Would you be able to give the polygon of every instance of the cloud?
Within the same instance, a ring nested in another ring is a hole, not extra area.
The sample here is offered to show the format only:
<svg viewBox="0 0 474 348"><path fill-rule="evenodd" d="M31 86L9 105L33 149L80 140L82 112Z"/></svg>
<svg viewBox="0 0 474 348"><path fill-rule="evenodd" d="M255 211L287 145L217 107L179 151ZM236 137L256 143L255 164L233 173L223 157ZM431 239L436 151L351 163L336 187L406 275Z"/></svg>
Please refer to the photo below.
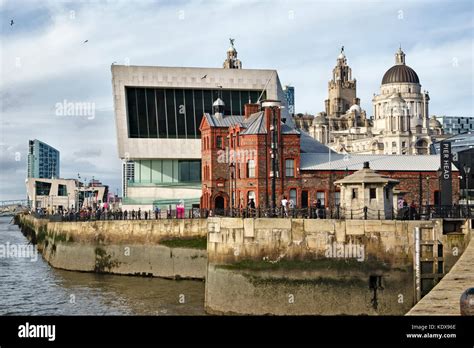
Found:
<svg viewBox="0 0 474 348"><path fill-rule="evenodd" d="M283 84L291 83L296 88L296 111L315 113L324 109L327 87L340 47L344 44L347 57L358 85L358 95L369 114L372 110L371 101L373 93L378 93L383 73L393 65L395 52L401 42L407 56L407 64L417 71L424 89L431 93L430 110L432 114L472 115L473 106L473 35L472 6L470 1L455 1L439 0L434 4L427 1L368 2L354 1L234 1L180 1L26 2L20 7L16 1L0 1L1 31L0 75L1 117L0 141L8 148L16 149L25 157L28 139L37 138L61 150L61 172L64 177L75 177L78 172L97 177L115 189L120 187L121 168L117 153L110 66L115 61L119 64L209 67L220 67L225 57L229 37L233 37L244 68L276 68ZM25 164L5 163L7 176L1 176L0 199L24 197ZM56 116L55 105L64 101L90 102L95 104L95 118ZM15 26L8 25L11 18L15 18Z"/></svg>

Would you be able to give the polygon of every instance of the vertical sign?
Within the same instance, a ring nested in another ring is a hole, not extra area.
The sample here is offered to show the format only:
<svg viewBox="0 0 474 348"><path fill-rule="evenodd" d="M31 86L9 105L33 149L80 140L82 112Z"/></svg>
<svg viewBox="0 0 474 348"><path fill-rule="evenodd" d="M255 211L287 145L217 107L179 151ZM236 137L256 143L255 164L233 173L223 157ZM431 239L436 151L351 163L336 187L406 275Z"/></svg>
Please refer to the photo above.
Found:
<svg viewBox="0 0 474 348"><path fill-rule="evenodd" d="M442 141L441 144L441 149L440 153L441 157L441 166L440 187L440 204L443 206L452 206L452 183L451 160L452 156L451 149L451 143Z"/></svg>

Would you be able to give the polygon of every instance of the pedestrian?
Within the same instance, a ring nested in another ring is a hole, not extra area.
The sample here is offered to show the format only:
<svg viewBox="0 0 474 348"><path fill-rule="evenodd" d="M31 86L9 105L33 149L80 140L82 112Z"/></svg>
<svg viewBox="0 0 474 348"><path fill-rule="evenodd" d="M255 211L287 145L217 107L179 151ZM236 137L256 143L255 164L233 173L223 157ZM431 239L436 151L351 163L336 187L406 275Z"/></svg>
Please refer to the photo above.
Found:
<svg viewBox="0 0 474 348"><path fill-rule="evenodd" d="M410 220L414 220L416 217L416 212L417 208L415 203L412 199L412 201L409 208L409 218Z"/></svg>
<svg viewBox="0 0 474 348"><path fill-rule="evenodd" d="M289 210L291 215L294 217L295 201L294 203L293 199L290 199L288 203Z"/></svg>
<svg viewBox="0 0 474 348"><path fill-rule="evenodd" d="M287 217L288 215L288 209L287 204L288 206L288 201L286 197L287 196L283 196L282 200L281 201L281 205L283 212L284 216Z"/></svg>

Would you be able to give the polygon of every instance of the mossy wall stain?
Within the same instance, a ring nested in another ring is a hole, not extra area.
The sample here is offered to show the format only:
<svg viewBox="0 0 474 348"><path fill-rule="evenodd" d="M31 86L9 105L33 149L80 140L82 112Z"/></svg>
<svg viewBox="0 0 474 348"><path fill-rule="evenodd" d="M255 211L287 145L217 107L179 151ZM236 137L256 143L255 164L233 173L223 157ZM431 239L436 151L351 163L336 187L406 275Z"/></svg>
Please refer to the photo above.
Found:
<svg viewBox="0 0 474 348"><path fill-rule="evenodd" d="M121 264L117 260L113 260L111 255L107 254L106 250L99 246L95 248L95 265L94 272L98 273L102 273L109 272L114 268L119 266Z"/></svg>

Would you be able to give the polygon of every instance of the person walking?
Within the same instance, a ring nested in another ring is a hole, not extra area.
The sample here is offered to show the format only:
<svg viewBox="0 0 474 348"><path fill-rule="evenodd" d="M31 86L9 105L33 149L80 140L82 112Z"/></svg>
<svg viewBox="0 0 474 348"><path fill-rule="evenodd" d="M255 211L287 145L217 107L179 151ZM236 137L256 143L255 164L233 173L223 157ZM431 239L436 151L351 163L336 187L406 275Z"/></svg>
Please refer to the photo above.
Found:
<svg viewBox="0 0 474 348"><path fill-rule="evenodd" d="M281 205L283 212L284 217L288 217L288 201L286 197L287 196L283 196L282 200L281 201Z"/></svg>

